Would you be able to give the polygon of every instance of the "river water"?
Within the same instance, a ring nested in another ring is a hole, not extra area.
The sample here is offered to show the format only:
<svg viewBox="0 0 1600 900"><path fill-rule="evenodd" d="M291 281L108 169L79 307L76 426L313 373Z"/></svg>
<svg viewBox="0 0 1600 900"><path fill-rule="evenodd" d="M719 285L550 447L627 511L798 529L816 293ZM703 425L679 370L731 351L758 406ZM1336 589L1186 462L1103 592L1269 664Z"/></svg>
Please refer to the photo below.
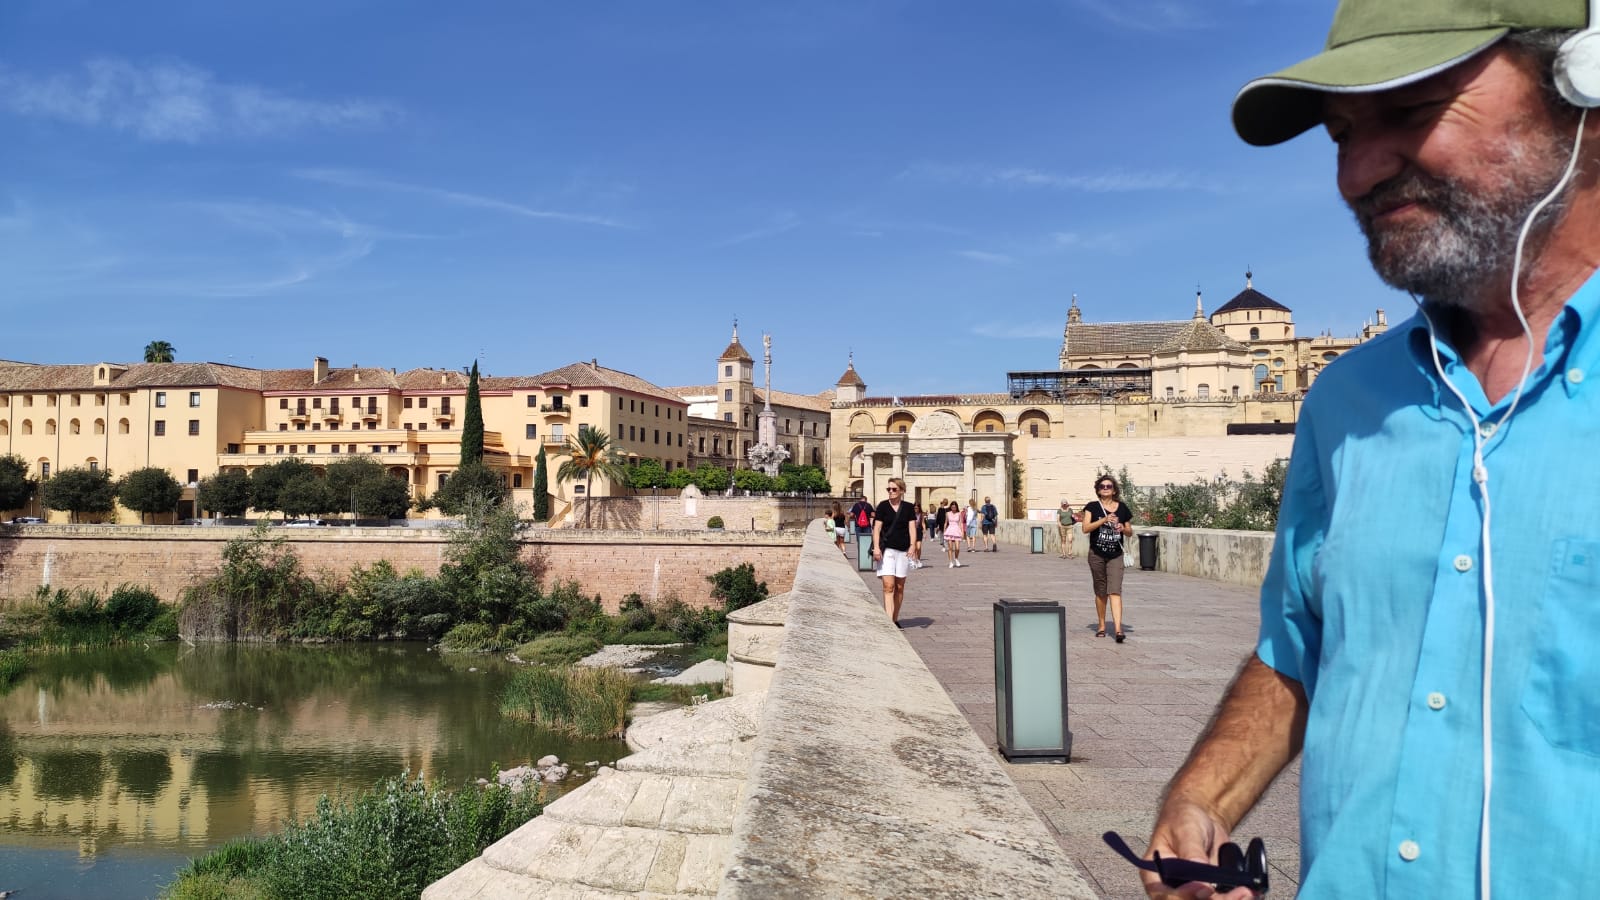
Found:
<svg viewBox="0 0 1600 900"><path fill-rule="evenodd" d="M627 753L621 741L576 741L501 717L497 697L513 667L494 657L435 653L420 645L397 644L324 647L166 644L50 654L0 699L0 890L20 890L19 900L154 897L186 861L232 838L269 833L312 812L319 794L349 794L406 771L454 785L553 753L582 773L588 761L608 765Z"/></svg>

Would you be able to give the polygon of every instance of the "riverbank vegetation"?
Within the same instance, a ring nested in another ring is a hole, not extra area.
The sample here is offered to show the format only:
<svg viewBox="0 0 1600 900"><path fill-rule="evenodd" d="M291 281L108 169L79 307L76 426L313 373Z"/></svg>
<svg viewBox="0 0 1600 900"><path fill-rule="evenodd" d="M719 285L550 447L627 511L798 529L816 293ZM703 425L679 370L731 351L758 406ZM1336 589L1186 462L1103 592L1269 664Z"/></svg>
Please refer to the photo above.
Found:
<svg viewBox="0 0 1600 900"><path fill-rule="evenodd" d="M479 855L486 847L539 814L544 805L535 791L515 791L494 782L447 791L418 778L401 777L391 779L345 803L323 796L314 814L277 835L231 842L188 865L162 896L171 900L347 900L417 898L428 885Z"/></svg>
<svg viewBox="0 0 1600 900"><path fill-rule="evenodd" d="M1117 473L1121 494L1133 505L1139 525L1267 531L1274 529L1287 471L1287 460L1279 459L1270 464L1259 479L1247 470L1235 481L1224 472L1211 479L1199 478L1188 484L1168 484L1160 487L1142 488L1134 485L1125 466Z"/></svg>

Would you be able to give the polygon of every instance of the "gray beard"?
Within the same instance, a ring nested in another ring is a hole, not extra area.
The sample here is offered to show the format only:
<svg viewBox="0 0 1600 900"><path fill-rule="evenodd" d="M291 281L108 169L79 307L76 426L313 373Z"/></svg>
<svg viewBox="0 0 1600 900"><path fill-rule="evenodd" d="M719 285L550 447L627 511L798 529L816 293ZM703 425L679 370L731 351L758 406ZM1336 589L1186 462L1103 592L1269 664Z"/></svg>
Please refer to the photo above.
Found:
<svg viewBox="0 0 1600 900"><path fill-rule="evenodd" d="M1437 178L1409 170L1375 187L1371 192L1349 204L1368 243L1368 255L1376 273L1387 284L1416 296L1428 306L1455 307L1471 312L1485 312L1484 305L1501 303L1504 297L1483 298L1484 285L1509 281L1515 257L1517 240L1524 222L1559 179L1566 164L1566 149L1557 135L1547 135L1536 145L1526 141L1507 148L1507 158L1492 163L1506 173L1491 189L1469 188L1454 179ZM1396 201L1421 201L1437 215L1435 221L1419 226L1379 229L1372 222L1374 210ZM1530 258L1566 207L1572 188L1571 182L1541 213L1530 231L1526 256Z"/></svg>

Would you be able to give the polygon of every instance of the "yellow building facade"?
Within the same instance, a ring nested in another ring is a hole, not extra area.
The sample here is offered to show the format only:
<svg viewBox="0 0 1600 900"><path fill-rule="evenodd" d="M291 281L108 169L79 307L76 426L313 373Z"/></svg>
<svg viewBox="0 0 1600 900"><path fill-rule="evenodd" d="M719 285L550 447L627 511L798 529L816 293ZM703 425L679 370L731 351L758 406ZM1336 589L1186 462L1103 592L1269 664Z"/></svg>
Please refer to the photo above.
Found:
<svg viewBox="0 0 1600 900"><path fill-rule="evenodd" d="M34 477L45 478L69 466L104 469L118 475L144 467L164 468L186 486L175 518L193 515L197 481L228 469L245 472L294 456L319 467L355 454L375 460L406 481L417 500L437 489L458 467L468 377L459 371L427 369L335 368L319 357L310 369L260 370L210 363L43 365L0 363L0 454L22 457ZM550 491L557 514L583 491L583 484L559 484L555 476L567 439L585 424L601 430L626 460L656 459L668 470L683 466L687 458L687 402L639 377L590 361L528 376L481 377L479 386L485 433L485 463L503 475L515 501L531 503L535 459L541 447L546 450ZM596 481L596 495L620 494L622 486ZM117 520L135 522L137 515L119 508Z"/></svg>

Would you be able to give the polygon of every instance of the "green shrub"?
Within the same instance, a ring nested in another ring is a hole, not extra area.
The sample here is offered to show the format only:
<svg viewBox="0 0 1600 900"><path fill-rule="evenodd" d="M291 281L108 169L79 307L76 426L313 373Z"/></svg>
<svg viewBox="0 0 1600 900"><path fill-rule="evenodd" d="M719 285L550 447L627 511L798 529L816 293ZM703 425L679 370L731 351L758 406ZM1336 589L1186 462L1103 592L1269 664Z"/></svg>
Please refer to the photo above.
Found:
<svg viewBox="0 0 1600 900"><path fill-rule="evenodd" d="M450 629L439 643L440 649L457 652L483 652L503 649L505 645L500 639L496 629L486 624L473 622L461 624Z"/></svg>
<svg viewBox="0 0 1600 900"><path fill-rule="evenodd" d="M733 567L726 568L706 577L712 584L712 597L722 603L724 613L731 612L764 600L768 598L768 589L765 582L756 582L753 564L746 563Z"/></svg>
<svg viewBox="0 0 1600 900"><path fill-rule="evenodd" d="M697 645L715 629L717 616L715 611L694 609L676 598L671 598L660 605L655 612L657 623L660 628L671 632L681 641Z"/></svg>
<svg viewBox="0 0 1600 900"><path fill-rule="evenodd" d="M104 606L104 616L114 629L123 633L144 632L163 612L166 608L160 598L147 588L124 584L115 589L107 599Z"/></svg>
<svg viewBox="0 0 1600 900"><path fill-rule="evenodd" d="M31 661L29 656L25 651L17 649L0 651L0 694L8 689L31 668Z"/></svg>
<svg viewBox="0 0 1600 900"><path fill-rule="evenodd" d="M680 642L679 636L670 630L650 629L649 630L633 631L624 633L618 636L615 642L621 644L644 645L656 645L671 644Z"/></svg>
<svg viewBox="0 0 1600 900"><path fill-rule="evenodd" d="M719 516L713 516L708 519L707 524L707 529L720 529L724 528L724 520Z"/></svg>
<svg viewBox="0 0 1600 900"><path fill-rule="evenodd" d="M517 656L526 662L547 665L560 665L573 663L599 650L602 645L601 641L592 637L557 633L542 636L520 646L516 650Z"/></svg>
<svg viewBox="0 0 1600 900"><path fill-rule="evenodd" d="M625 673L612 668L573 667L569 668L524 668L517 672L502 693L501 710L508 717L527 720L546 727L582 738L601 739L621 736L626 723L626 711L633 680Z"/></svg>
<svg viewBox="0 0 1600 900"><path fill-rule="evenodd" d="M273 837L230 844L188 866L164 896L192 900L237 896L313 900L416 897L429 884L478 855L487 846L540 813L542 805L533 792L514 792L500 785L470 786L451 792L428 786L422 779L394 778L344 804L323 796L314 815Z"/></svg>

